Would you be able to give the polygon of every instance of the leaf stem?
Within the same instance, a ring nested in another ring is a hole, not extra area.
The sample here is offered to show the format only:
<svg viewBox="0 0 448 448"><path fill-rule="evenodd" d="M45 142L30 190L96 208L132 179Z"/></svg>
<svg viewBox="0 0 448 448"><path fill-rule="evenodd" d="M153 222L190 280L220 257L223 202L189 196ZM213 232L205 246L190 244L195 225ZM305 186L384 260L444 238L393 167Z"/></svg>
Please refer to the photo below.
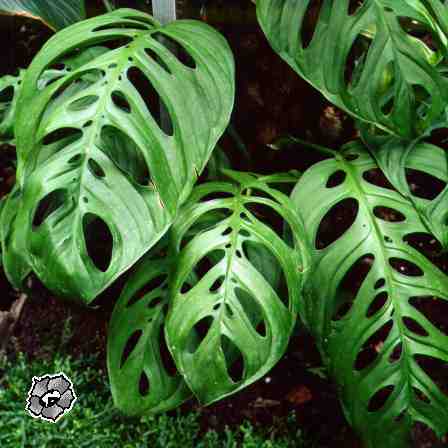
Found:
<svg viewBox="0 0 448 448"><path fill-rule="evenodd" d="M306 141L296 137L291 137L291 138L294 142L299 143L303 145L317 150L325 154L332 155L330 156L336 157L340 154L338 152L326 147Z"/></svg>
<svg viewBox="0 0 448 448"><path fill-rule="evenodd" d="M112 12L115 8L115 7L111 1L109 0L103 0L103 3L105 7L108 12Z"/></svg>

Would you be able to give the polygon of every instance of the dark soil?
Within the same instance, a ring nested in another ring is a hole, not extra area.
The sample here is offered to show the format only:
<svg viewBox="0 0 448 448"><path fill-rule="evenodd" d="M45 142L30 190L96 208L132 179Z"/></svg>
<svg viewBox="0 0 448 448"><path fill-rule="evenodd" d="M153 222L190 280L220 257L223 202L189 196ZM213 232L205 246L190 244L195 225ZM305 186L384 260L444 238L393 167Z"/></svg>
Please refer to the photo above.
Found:
<svg viewBox="0 0 448 448"><path fill-rule="evenodd" d="M321 155L297 145L288 147L281 151L274 151L267 146L279 137L289 134L336 148L356 135L352 121L303 81L271 50L252 18L252 24L236 25L214 23L227 37L235 53L237 72L237 96L232 122L256 162L256 166L249 166L238 151L232 137L225 135L220 144L232 158L235 168L246 169L261 172L286 171L293 169L303 169L322 159ZM298 425L321 447L361 447L360 443L344 418L334 387L331 382L311 372L310 368L321 367L321 360L311 337L300 328L291 342L289 352L266 377L234 396L206 408L200 408L203 428L223 429L227 425L238 424L248 418L256 425L275 425L280 433L289 413L294 410ZM110 314L124 280L120 280L99 297L92 308L82 308L54 297L34 278L31 295L26 304L8 348L8 352L23 351L30 357L51 357L54 351L62 349L76 357L94 353L98 354L99 367L105 368L107 330ZM3 60L2 73L12 73L20 66L26 66L51 33L39 25L22 19L0 19L0 34L8 55ZM14 183L14 151L1 149L0 154L0 195L7 193ZM2 273L0 277L0 310L7 310L17 295ZM437 446L434 436L426 427L418 426L415 431L415 448ZM68 339L64 338L64 324L69 320L73 333ZM185 411L198 406L192 402L184 406ZM436 135L434 139L440 142L445 135ZM448 318L443 324L448 328Z"/></svg>

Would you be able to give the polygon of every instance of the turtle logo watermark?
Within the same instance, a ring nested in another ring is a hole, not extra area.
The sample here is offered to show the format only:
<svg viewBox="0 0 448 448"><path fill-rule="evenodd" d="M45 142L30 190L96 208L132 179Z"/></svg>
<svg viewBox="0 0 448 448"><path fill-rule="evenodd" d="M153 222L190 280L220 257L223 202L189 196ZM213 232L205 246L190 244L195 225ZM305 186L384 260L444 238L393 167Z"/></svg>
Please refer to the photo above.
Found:
<svg viewBox="0 0 448 448"><path fill-rule="evenodd" d="M25 408L32 417L55 423L64 415L71 410L77 398L74 391L72 383L64 373L61 372L53 375L45 375L41 377L34 376L32 380L32 385L28 393L26 408Z"/></svg>

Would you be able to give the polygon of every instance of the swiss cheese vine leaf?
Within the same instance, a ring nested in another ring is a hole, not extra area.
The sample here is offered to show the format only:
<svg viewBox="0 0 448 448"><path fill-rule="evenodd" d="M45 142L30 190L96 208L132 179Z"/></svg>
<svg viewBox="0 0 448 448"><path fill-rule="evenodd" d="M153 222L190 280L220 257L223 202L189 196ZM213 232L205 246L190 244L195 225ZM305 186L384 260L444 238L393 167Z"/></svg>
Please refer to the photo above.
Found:
<svg viewBox="0 0 448 448"><path fill-rule="evenodd" d="M399 139L389 138L381 146L371 148L380 168L390 182L400 193L411 201L419 213L425 226L439 241L444 249L448 249L448 158L446 152L441 148L431 144L419 141L413 142L405 142Z"/></svg>
<svg viewBox="0 0 448 448"><path fill-rule="evenodd" d="M172 240L170 253L177 261L173 268L170 284L171 305L166 324L167 342L176 364L190 388L202 403L208 404L235 392L252 383L270 370L286 350L298 307L304 270L308 270L307 251L298 239L282 238L282 220L286 223L289 236L296 235L300 238L303 231L301 221L292 209L289 198L269 184L291 182L295 177L288 175L278 175L265 177L225 170L226 174L237 183L213 182L196 187L187 203L183 206L171 230ZM191 228L211 214L211 225L193 233ZM194 272L199 280L192 287L185 283ZM278 272L282 272L285 282L279 280ZM216 213L223 216L216 222Z"/></svg>
<svg viewBox="0 0 448 448"><path fill-rule="evenodd" d="M150 16L131 9L122 9L74 25L60 32L47 42L26 72L17 107L16 133L18 160L17 216L2 227L3 248L27 261L46 286L62 295L81 298L88 303L157 242L171 224L179 205L186 199L228 122L234 100L234 65L231 52L224 38L206 24L193 21L179 21L162 26ZM110 49L83 60L75 70L60 64L100 44ZM23 267L5 263L6 273L14 284L19 285L22 279ZM165 112L164 126L159 125L160 102ZM48 80L46 73L58 69L61 74ZM176 55L170 51L177 47Z"/></svg>
<svg viewBox="0 0 448 448"><path fill-rule="evenodd" d="M305 320L315 335L331 372L339 385L345 412L350 422L372 447L406 447L412 424L419 421L431 426L440 436L448 431L448 397L443 389L448 367L448 330L439 316L448 313L448 276L430 261L431 249L425 249L425 241L431 238L411 203L382 180L378 167L365 148L356 143L346 147L342 153L315 165L304 174L292 194L292 199L305 224L305 228L314 245L312 257L314 269L307 286L303 308Z"/></svg>
<svg viewBox="0 0 448 448"><path fill-rule="evenodd" d="M53 0L0 0L0 13L11 15L16 15L38 20L42 22L49 27L53 29L61 29L79 21L85 19L85 9L84 0L60 0L56 2Z"/></svg>
<svg viewBox="0 0 448 448"><path fill-rule="evenodd" d="M116 406L128 415L136 415L148 412L162 412L176 407L192 395L176 370L165 345L164 325L169 302L168 291L168 276L170 265L175 261L167 256L148 254L139 264L127 283L113 311L108 332L108 369L113 399Z"/></svg>
<svg viewBox="0 0 448 448"><path fill-rule="evenodd" d="M9 144L14 145L14 129L17 101L18 95L25 71L20 69L17 76L6 75L0 78L0 144L8 143Z"/></svg>
<svg viewBox="0 0 448 448"><path fill-rule="evenodd" d="M446 50L446 37L439 25L442 6L440 0L393 1L389 0L367 0L360 2L325 0L321 1L307 0L257 0L257 13L260 24L274 50L296 71L333 103L361 120L372 123L389 132L404 137L409 137L422 132L443 116L448 98L448 87L447 80L437 66ZM412 29L418 24L438 48L434 50L422 39L416 38Z"/></svg>

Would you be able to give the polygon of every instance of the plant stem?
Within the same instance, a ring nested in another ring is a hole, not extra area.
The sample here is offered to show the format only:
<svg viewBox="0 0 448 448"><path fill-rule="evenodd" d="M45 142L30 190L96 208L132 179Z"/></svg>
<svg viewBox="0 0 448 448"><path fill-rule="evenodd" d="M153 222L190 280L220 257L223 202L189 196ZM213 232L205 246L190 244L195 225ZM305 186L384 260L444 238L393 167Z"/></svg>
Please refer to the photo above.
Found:
<svg viewBox="0 0 448 448"><path fill-rule="evenodd" d="M108 12L112 12L115 8L113 4L112 4L110 0L103 0L103 3L105 7Z"/></svg>

